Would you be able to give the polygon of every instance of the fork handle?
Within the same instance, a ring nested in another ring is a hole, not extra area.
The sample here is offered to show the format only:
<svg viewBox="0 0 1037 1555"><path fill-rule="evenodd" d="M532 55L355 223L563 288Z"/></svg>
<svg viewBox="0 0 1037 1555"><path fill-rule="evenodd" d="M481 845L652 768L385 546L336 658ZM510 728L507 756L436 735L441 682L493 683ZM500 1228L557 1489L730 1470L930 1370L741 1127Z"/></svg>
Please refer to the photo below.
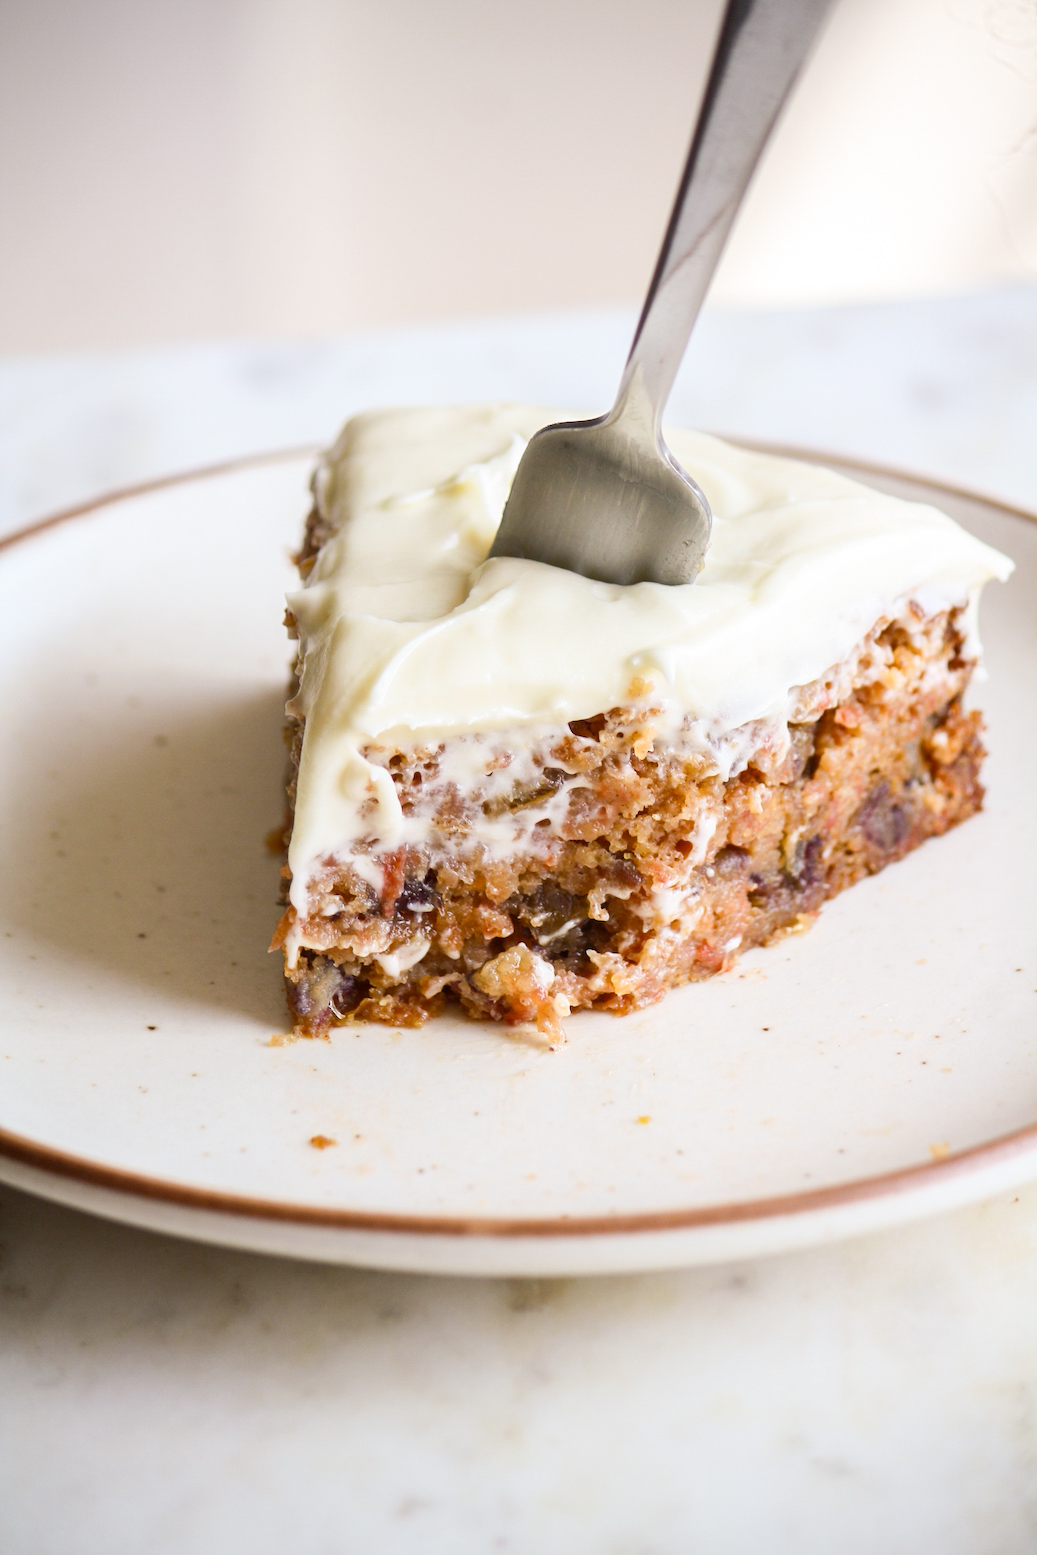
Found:
<svg viewBox="0 0 1037 1555"><path fill-rule="evenodd" d="M610 422L625 413L643 421L650 415L656 434L692 330L753 171L820 26L830 0L729 0L692 142L645 304L636 331Z"/></svg>

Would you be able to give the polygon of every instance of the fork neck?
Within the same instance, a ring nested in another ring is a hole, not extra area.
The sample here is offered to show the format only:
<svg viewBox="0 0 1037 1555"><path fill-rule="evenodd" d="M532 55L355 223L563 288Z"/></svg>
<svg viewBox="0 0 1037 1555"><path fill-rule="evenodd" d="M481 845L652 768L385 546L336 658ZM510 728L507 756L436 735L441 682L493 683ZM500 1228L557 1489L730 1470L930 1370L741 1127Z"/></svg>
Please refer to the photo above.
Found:
<svg viewBox="0 0 1037 1555"><path fill-rule="evenodd" d="M662 394L653 391L647 380L641 363L635 360L632 354L626 366L614 406L604 419L604 425L621 429L629 436L645 441L659 442L661 438L662 417L669 391Z"/></svg>

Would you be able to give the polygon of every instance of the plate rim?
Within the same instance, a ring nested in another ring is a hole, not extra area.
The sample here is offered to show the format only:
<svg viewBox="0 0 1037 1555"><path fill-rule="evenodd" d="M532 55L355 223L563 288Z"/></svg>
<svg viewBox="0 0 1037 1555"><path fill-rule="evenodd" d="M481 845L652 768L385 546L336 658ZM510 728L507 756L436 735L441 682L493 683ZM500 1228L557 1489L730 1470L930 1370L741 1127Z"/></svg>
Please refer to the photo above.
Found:
<svg viewBox="0 0 1037 1555"><path fill-rule="evenodd" d="M593 1216L517 1217L411 1215L397 1212L363 1211L253 1197L151 1177L68 1153L0 1128L0 1164L5 1159L58 1178L136 1198L215 1215L230 1215L251 1220L343 1231L450 1238L487 1238L493 1240L577 1238L668 1232L743 1225L819 1213L908 1193L920 1184L948 1184L1037 1151L1036 1123L939 1159L803 1192L682 1209L620 1213Z"/></svg>
<svg viewBox="0 0 1037 1555"><path fill-rule="evenodd" d="M907 1193L923 1184L946 1184L967 1179L988 1168L1037 1152L1037 1119L1031 1124L944 1157L883 1173L799 1192L685 1208L580 1216L524 1217L456 1216L356 1210L249 1196L150 1176L63 1151L0 1126L0 1180L4 1160L87 1187L203 1213L332 1230L443 1238L531 1239L586 1238L681 1231L739 1225L814 1214ZM0 554L66 523L132 499L187 484L316 456L322 444L310 443L280 449L260 451L126 485L51 513L0 538ZM1037 512L940 479L852 456L718 433L739 446L773 455L838 466L861 474L900 480L1037 524Z"/></svg>

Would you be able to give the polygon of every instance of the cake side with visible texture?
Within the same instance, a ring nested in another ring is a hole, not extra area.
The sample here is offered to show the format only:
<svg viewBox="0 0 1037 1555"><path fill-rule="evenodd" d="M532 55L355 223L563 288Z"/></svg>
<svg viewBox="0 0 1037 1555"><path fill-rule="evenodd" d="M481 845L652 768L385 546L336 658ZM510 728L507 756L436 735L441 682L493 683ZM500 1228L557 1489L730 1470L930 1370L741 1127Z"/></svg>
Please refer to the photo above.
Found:
<svg viewBox="0 0 1037 1555"><path fill-rule="evenodd" d="M321 466L289 620L300 638L299 685L289 707L294 730L289 902L279 932L296 1030L314 1036L347 1019L416 1024L451 1000L475 1016L536 1023L553 1040L569 1010L592 1005L621 1013L657 1000L669 987L722 970L743 949L808 921L824 900L979 808L980 719L961 705L978 653L974 623L977 588L1011 565L930 508L899 502L816 467L746 452L696 434L669 433L674 451L708 493L717 517L708 562L696 585L611 587L530 562L485 559L525 439L551 416L522 406L474 409L380 413L353 421Z"/></svg>

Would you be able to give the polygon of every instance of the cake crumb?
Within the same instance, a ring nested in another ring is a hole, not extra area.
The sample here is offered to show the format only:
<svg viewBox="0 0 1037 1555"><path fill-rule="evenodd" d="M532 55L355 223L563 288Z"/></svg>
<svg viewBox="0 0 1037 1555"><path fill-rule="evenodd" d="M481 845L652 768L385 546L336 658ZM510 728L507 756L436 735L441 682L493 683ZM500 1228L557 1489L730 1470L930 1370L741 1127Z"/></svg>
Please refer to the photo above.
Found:
<svg viewBox="0 0 1037 1555"><path fill-rule="evenodd" d="M337 1145L338 1141L331 1137L321 1134L316 1134L309 1139L310 1145L319 1150L323 1150Z"/></svg>

